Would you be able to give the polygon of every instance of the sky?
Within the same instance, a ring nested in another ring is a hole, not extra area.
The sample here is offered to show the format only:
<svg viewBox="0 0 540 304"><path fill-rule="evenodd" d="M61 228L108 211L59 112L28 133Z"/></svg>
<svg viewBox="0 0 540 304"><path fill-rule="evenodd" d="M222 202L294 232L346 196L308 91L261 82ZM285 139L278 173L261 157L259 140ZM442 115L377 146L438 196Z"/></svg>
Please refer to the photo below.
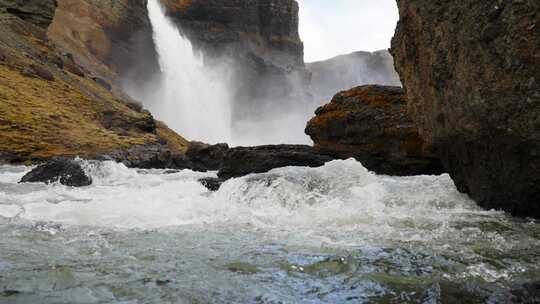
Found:
<svg viewBox="0 0 540 304"><path fill-rule="evenodd" d="M398 19L397 5L395 0L298 0L300 7L300 34L305 46L305 61L310 62L327 59L341 54L345 54L357 51L373 51L390 48L390 44Z"/></svg>

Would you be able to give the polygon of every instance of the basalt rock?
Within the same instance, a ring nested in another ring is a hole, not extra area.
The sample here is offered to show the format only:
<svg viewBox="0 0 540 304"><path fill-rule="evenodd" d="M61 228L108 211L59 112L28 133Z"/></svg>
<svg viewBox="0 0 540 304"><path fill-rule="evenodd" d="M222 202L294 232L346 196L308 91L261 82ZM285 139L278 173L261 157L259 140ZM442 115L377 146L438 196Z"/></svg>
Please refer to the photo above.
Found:
<svg viewBox="0 0 540 304"><path fill-rule="evenodd" d="M37 182L48 183L46 184L57 182L67 186L79 187L91 185L92 183L92 179L85 172L81 165L81 163L72 159L58 158L50 161L37 167L22 177L21 183Z"/></svg>
<svg viewBox="0 0 540 304"><path fill-rule="evenodd" d="M186 152L186 156L190 162L190 166L193 170L202 171L212 171L219 170L222 166L225 158L230 149L227 144L221 144L211 145L199 142L190 142Z"/></svg>
<svg viewBox="0 0 540 304"><path fill-rule="evenodd" d="M335 158L317 153L312 147L300 145L269 145L267 146L245 147L237 147L229 150L218 173L218 177L224 179L243 176L253 173L264 173L276 168L291 166L297 166L318 167L322 166L327 162L331 161Z"/></svg>
<svg viewBox="0 0 540 304"><path fill-rule="evenodd" d="M212 191L218 191L223 183L227 180L223 178L217 178L207 177L209 178L205 178L199 179L199 182L209 190Z"/></svg>
<svg viewBox="0 0 540 304"><path fill-rule="evenodd" d="M397 70L405 87L409 101L409 111L419 128L422 138L436 150L460 191L467 193L483 207L505 210L515 215L540 217L540 13L540 2L532 0L513 1L435 0L398 0L400 19L392 44L392 50Z"/></svg>
<svg viewBox="0 0 540 304"><path fill-rule="evenodd" d="M307 125L306 132L314 142L316 152L326 154L338 158L348 158L353 157L362 163L366 168L380 174L399 175L439 174L443 172L442 164L431 152L426 149L424 142L419 136L417 127L407 113L407 102L403 90L399 87L390 87L371 85L358 87L336 94L330 103L317 109L316 115Z"/></svg>

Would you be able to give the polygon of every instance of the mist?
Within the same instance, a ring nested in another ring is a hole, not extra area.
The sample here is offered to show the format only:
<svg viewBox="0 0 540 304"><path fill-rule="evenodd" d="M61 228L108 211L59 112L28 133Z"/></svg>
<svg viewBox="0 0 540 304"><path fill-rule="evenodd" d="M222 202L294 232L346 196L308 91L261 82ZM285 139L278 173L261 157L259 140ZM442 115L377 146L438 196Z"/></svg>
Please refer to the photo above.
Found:
<svg viewBox="0 0 540 304"><path fill-rule="evenodd" d="M338 0L334 1L322 0L297 0L300 6L300 34L305 46L305 61L310 62L328 59L341 54L351 53L355 51L376 51L389 48L399 16L395 0Z"/></svg>
<svg viewBox="0 0 540 304"><path fill-rule="evenodd" d="M358 85L372 83L396 85L400 83L393 69L393 62L389 55L364 53L360 56L347 56L312 64L278 75L255 75L261 79L252 84L245 81L254 77L251 71L225 52L217 57L208 55L194 47L179 25L168 18L157 0L150 0L148 5L153 31L153 38L159 62L159 72L143 86L127 83L126 87L131 96L141 101L152 114L188 140L203 141L211 144L225 142L232 146L248 146L270 144L312 144L311 140L304 132L306 124L313 116L316 109L329 101L335 93ZM371 22L379 26L375 19L359 21L352 17L369 13L373 9L376 13L385 10L386 4L342 0L331 5L325 2L315 0L308 5L300 1L300 22L301 38L306 44L306 59L338 56L349 49L356 51L363 48L352 43L356 41L368 41L371 49L377 49L389 44L391 34L378 38L375 29L365 37L356 36L358 31L347 23L363 24ZM335 23L337 18L345 22L323 30L325 24ZM389 11L392 16L395 2L388 0L393 6ZM321 47L318 43L335 46L331 48ZM321 9L328 13L323 16L319 15ZM341 43L347 37L351 44ZM341 13L347 18L338 18Z"/></svg>

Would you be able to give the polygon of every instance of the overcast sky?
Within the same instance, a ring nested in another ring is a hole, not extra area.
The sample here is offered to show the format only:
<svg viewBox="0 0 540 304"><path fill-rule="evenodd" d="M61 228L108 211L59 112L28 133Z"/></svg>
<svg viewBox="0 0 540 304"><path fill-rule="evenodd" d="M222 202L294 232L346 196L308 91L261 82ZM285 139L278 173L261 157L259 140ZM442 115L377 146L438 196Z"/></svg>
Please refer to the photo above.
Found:
<svg viewBox="0 0 540 304"><path fill-rule="evenodd" d="M298 0L300 7L300 34L305 46L305 61L309 62L331 58L337 55L359 51L372 51L390 48L390 43L398 18L398 14L396 0Z"/></svg>

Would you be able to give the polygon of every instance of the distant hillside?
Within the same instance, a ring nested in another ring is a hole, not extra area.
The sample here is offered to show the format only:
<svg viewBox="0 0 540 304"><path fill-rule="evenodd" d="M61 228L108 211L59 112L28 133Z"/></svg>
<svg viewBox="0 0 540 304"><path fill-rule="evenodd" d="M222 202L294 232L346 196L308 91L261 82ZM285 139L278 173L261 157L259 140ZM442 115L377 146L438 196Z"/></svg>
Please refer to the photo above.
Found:
<svg viewBox="0 0 540 304"><path fill-rule="evenodd" d="M367 84L376 84L394 86L401 86L399 77L394 68L392 56L385 50L381 50L373 53L361 51L335 57L324 61L320 61L306 64L307 69L312 73L311 91L316 100L326 101L330 100L335 93L341 91L360 85Z"/></svg>

